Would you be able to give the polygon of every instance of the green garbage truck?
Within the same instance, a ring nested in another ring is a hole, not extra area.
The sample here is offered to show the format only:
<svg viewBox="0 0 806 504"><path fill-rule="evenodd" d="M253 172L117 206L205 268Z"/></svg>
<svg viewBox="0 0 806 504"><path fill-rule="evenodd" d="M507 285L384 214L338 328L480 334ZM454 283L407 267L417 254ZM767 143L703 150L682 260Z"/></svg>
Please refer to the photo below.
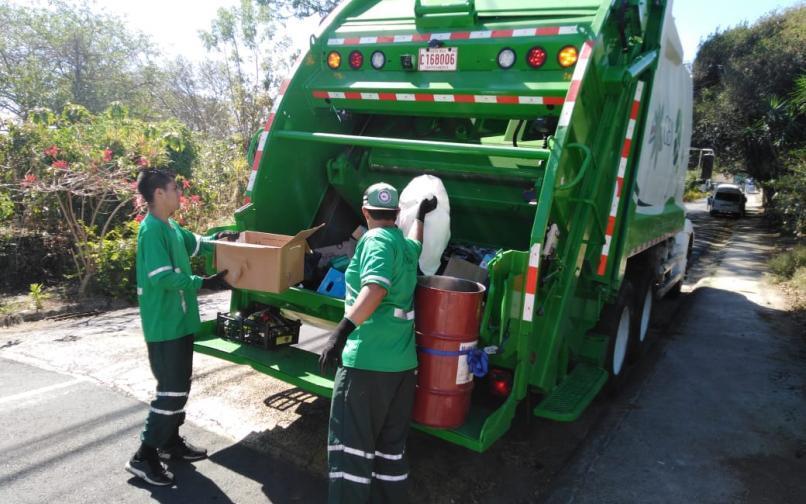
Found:
<svg viewBox="0 0 806 504"><path fill-rule="evenodd" d="M479 330L479 347L487 348L494 387L477 386L466 422L454 429L414 427L481 453L506 433L526 395L537 397L529 414L559 421L574 421L607 383L622 380L627 363L643 354L655 301L680 292L694 235L681 200L690 144L692 87L668 0L354 0L341 3L322 23L279 92L264 128L254 137L249 154L252 166L245 203L234 215L234 229L290 235L324 222L328 224L307 240L313 250L339 246L356 229L363 190L381 180L402 189L412 178L426 173L440 178L450 198L451 246L495 251L486 262L486 289ZM320 375L316 353L302 343L263 348L222 337L220 325L208 320L196 341L197 351L246 365L317 395L330 396L333 377ZM303 282L279 293L237 288L232 292L230 315L256 306L298 315L306 320L339 321L344 313L343 301ZM497 401L482 395L498 391Z"/></svg>

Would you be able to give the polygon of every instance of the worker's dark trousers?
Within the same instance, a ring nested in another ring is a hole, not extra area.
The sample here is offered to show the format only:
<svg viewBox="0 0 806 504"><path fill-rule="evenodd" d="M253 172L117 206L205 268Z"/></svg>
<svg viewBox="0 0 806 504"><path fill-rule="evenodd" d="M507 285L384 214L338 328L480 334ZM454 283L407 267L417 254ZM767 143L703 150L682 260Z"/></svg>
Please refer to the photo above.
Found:
<svg viewBox="0 0 806 504"><path fill-rule="evenodd" d="M340 367L336 373L330 417L328 443L329 503L359 504L368 502L383 503L408 502L408 462L405 450L413 406L416 381L416 370L400 372L380 372Z"/></svg>
<svg viewBox="0 0 806 504"><path fill-rule="evenodd" d="M178 430L185 418L184 407L187 401L190 388L192 369L194 336L191 334L178 339L161 342L147 342L149 362L152 372L157 381L156 396L150 405L150 409L141 438L145 444L154 448L163 448L177 441Z"/></svg>

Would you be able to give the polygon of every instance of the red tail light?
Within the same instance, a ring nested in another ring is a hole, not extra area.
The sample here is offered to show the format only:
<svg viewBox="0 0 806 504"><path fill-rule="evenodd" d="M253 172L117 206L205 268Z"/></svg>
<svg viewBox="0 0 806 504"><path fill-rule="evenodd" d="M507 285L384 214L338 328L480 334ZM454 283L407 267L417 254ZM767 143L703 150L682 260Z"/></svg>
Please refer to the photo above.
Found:
<svg viewBox="0 0 806 504"><path fill-rule="evenodd" d="M512 385L512 373L503 369L490 369L490 393L495 396L502 397L506 397L511 393Z"/></svg>
<svg viewBox="0 0 806 504"><path fill-rule="evenodd" d="M350 66L354 69L358 69L362 67L363 61L363 55L358 51L352 51L349 56L349 62Z"/></svg>
<svg viewBox="0 0 806 504"><path fill-rule="evenodd" d="M535 68L539 68L545 63L546 59L546 52L543 48L539 47L533 47L528 51L527 56L527 62L530 67Z"/></svg>

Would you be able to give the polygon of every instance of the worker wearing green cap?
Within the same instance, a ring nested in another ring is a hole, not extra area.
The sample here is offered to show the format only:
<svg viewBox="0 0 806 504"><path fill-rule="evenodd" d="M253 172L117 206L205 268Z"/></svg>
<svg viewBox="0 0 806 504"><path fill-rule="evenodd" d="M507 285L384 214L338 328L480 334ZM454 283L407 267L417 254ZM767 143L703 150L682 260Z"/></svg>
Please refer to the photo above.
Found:
<svg viewBox="0 0 806 504"><path fill-rule="evenodd" d="M427 198L420 203L417 219L406 237L395 223L399 211L397 190L389 184L377 183L365 190L362 209L368 229L357 244L355 253L345 273L346 292L344 317L330 336L319 360L323 370L331 364L339 364L335 378L330 416L328 441L329 503L404 502L408 500L407 484L408 464L405 449L415 392L417 359L414 337L414 321L413 302L425 215L437 207L437 197Z"/></svg>

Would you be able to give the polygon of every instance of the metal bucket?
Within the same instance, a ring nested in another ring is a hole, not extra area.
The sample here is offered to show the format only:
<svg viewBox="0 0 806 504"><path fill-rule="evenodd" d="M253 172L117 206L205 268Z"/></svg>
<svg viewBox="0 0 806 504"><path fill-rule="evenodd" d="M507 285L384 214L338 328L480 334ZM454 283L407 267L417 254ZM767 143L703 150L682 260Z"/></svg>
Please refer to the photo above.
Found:
<svg viewBox="0 0 806 504"><path fill-rule="evenodd" d="M444 276L419 276L415 297L415 326L418 357L418 378L413 415L413 420L424 425L440 428L454 428L463 424L468 413L473 385L473 375L468 366L466 351L477 345L482 303L485 287L477 282Z"/></svg>

